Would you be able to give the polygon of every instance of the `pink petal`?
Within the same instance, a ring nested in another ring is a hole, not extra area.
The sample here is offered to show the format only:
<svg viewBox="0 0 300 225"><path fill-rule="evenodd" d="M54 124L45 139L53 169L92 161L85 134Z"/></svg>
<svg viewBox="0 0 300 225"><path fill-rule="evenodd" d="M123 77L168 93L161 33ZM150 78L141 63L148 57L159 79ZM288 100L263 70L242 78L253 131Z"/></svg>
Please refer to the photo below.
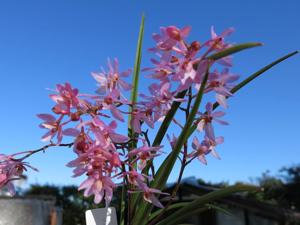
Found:
<svg viewBox="0 0 300 225"><path fill-rule="evenodd" d="M214 39L218 37L214 30L214 28L215 27L211 26L211 38Z"/></svg>
<svg viewBox="0 0 300 225"><path fill-rule="evenodd" d="M68 128L64 130L63 131L63 135L77 137L80 133L81 132L74 128Z"/></svg>
<svg viewBox="0 0 300 225"><path fill-rule="evenodd" d="M112 121L109 125L109 128L113 130L117 128L117 122L116 121Z"/></svg>
<svg viewBox="0 0 300 225"><path fill-rule="evenodd" d="M199 161L206 165L207 165L207 161L204 155L199 155L198 157Z"/></svg>
<svg viewBox="0 0 300 225"><path fill-rule="evenodd" d="M44 135L42 137L41 141L46 142L50 141L54 136L56 134L50 131L48 132Z"/></svg>
<svg viewBox="0 0 300 225"><path fill-rule="evenodd" d="M37 118L38 117L43 120L49 122L55 122L56 120L56 119L53 115L49 114L37 114Z"/></svg>
<svg viewBox="0 0 300 225"><path fill-rule="evenodd" d="M209 102L209 103L206 104L206 111L210 114L212 112L213 108L213 104Z"/></svg>
<svg viewBox="0 0 300 225"><path fill-rule="evenodd" d="M149 198L150 202L155 206L159 208L164 208L164 207L160 202L158 199L159 198L157 198L153 195L152 194Z"/></svg>
<svg viewBox="0 0 300 225"><path fill-rule="evenodd" d="M130 139L126 136L114 133L110 133L110 135L109 135L112 141L116 143L125 143Z"/></svg>
<svg viewBox="0 0 300 225"><path fill-rule="evenodd" d="M8 182L6 185L7 188L10 194L13 196L16 194L14 186L11 182Z"/></svg>
<svg viewBox="0 0 300 225"><path fill-rule="evenodd" d="M217 144L221 144L224 143L224 137L220 136L221 137L217 137L215 140Z"/></svg>
<svg viewBox="0 0 300 225"><path fill-rule="evenodd" d="M181 29L181 35L184 37L188 36L188 34L189 34L191 30L191 26L187 26Z"/></svg>
<svg viewBox="0 0 300 225"><path fill-rule="evenodd" d="M197 149L200 144L198 139L199 138L195 137L193 139L192 145L193 149Z"/></svg>
<svg viewBox="0 0 300 225"><path fill-rule="evenodd" d="M131 90L132 89L132 85L125 82L126 81L120 80L118 81L122 88L126 91Z"/></svg>
<svg viewBox="0 0 300 225"><path fill-rule="evenodd" d="M79 187L78 186L78 190L82 190L88 188L89 190L94 183L94 179L89 178L87 179L81 183Z"/></svg>
<svg viewBox="0 0 300 225"><path fill-rule="evenodd" d="M212 115L214 117L223 117L225 114L225 112L221 111L215 111L217 112L213 112Z"/></svg>
<svg viewBox="0 0 300 225"><path fill-rule="evenodd" d="M229 35L233 33L235 30L235 29L231 27L222 32L220 36L224 37Z"/></svg>
<svg viewBox="0 0 300 225"><path fill-rule="evenodd" d="M220 159L221 159L219 155L215 150L214 147L211 151L212 154L215 158Z"/></svg>
<svg viewBox="0 0 300 225"><path fill-rule="evenodd" d="M203 131L205 124L204 120L201 120L197 125L197 130L201 132Z"/></svg>
<svg viewBox="0 0 300 225"><path fill-rule="evenodd" d="M102 200L104 195L104 192L102 191L95 193L94 202L95 204L99 204Z"/></svg>
<svg viewBox="0 0 300 225"><path fill-rule="evenodd" d="M111 105L110 109L113 116L117 119L123 122L124 122L124 120L123 116L119 110L115 106Z"/></svg>
<svg viewBox="0 0 300 225"><path fill-rule="evenodd" d="M225 125L229 125L229 123L225 121L217 119L213 119L220 124Z"/></svg>
<svg viewBox="0 0 300 225"><path fill-rule="evenodd" d="M219 104L225 108L228 108L228 105L226 101L226 97L224 95L216 94L216 99Z"/></svg>

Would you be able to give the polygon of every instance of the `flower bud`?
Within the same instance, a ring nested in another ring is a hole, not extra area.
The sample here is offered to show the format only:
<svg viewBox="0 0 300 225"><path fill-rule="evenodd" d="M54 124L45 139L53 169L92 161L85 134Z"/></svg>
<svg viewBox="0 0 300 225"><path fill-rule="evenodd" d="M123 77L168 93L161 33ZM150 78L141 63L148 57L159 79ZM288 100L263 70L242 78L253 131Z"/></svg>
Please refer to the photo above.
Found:
<svg viewBox="0 0 300 225"><path fill-rule="evenodd" d="M52 109L52 111L56 114L61 114L61 110L56 106L55 105Z"/></svg>
<svg viewBox="0 0 300 225"><path fill-rule="evenodd" d="M191 44L190 48L192 49L190 50L197 51L199 50L201 46L200 42L196 41L193 41Z"/></svg>
<svg viewBox="0 0 300 225"><path fill-rule="evenodd" d="M80 118L80 113L78 112L74 113L70 113L72 114L70 116L72 121L78 121Z"/></svg>
<svg viewBox="0 0 300 225"><path fill-rule="evenodd" d="M170 26L166 28L166 31L170 38L175 39L173 40L180 41L182 39L180 34L180 30L177 28L173 26Z"/></svg>

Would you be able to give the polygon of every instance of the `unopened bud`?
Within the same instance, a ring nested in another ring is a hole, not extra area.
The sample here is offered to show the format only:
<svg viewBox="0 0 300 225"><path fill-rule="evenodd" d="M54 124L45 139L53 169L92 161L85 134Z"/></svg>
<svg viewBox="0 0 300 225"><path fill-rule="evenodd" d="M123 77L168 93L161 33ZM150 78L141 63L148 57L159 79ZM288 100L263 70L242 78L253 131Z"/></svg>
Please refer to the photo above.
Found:
<svg viewBox="0 0 300 225"><path fill-rule="evenodd" d="M61 110L56 106L55 105L52 109L52 111L56 114L61 114Z"/></svg>
<svg viewBox="0 0 300 225"><path fill-rule="evenodd" d="M173 26L168 27L166 29L167 34L168 32L169 37L175 40L180 41L181 41L181 39L180 30L177 28Z"/></svg>
<svg viewBox="0 0 300 225"><path fill-rule="evenodd" d="M80 113L78 112L74 113L70 113L72 114L70 116L72 121L78 121L80 118Z"/></svg>
<svg viewBox="0 0 300 225"><path fill-rule="evenodd" d="M191 44L190 48L194 51L198 51L199 50L201 46L200 42L197 41L193 41Z"/></svg>

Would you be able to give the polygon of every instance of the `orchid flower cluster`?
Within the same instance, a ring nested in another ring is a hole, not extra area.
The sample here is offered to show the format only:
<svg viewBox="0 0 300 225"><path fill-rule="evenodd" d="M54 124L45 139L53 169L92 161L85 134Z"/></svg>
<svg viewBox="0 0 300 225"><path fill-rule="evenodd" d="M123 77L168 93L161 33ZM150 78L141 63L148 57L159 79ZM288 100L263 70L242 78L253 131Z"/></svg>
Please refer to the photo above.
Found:
<svg viewBox="0 0 300 225"><path fill-rule="evenodd" d="M193 41L188 43L187 38L191 30L189 26L180 29L174 26L161 27L159 34L153 34L155 46L148 50L156 56L151 60L153 67L143 69L147 77L155 81L148 86L149 92L139 94L140 100L135 102L127 99L127 92L132 90L132 84L128 83L128 78L132 72L131 70L120 72L118 59L108 60L108 69L92 73L92 77L96 80L98 87L95 94L87 94L81 93L69 83L56 85L55 93L50 96L54 103L51 114L37 114L42 121L40 127L47 131L42 137L42 141L48 142L47 148L51 146L72 146L76 158L66 165L73 168L74 177L85 176L86 178L80 186L78 190L84 190L84 196L94 196L94 203L100 203L103 199L108 206L112 199L114 189L119 185L126 185L129 193L141 192L145 201L149 202L158 207L163 207L158 198L158 194L168 194L150 186L156 174L148 168L153 164L153 160L167 151L162 145L151 145L148 135L146 130L156 128L165 118L174 103L182 103L181 111L188 115L196 95L200 90L205 74L209 73L204 89L205 95L213 94L209 99L215 98L218 104L224 108L228 107L226 99L232 96L231 90L239 76L230 72L232 65L232 59L231 55L215 60L211 60L206 56L229 49L232 45L226 42L225 38L233 32L231 28L226 30L218 36L211 27L211 38L205 42ZM199 159L202 163L207 164L206 155L211 153L214 157L219 158L215 148L224 141L223 137L215 135L213 123L219 123L227 126L228 123L220 119L225 113L221 111L214 111L214 106L212 102L208 101L204 110L199 111L193 122L200 134L194 137L189 150L187 143L181 151L181 162L188 163L195 159ZM42 148L37 151L31 151L10 155L0 155L0 188L7 188L14 195L13 181L19 178L27 168L35 169L23 160L34 153L46 150ZM129 125L132 135L119 134L118 123L123 123L128 116ZM171 134L173 138L169 138L171 150L177 144L177 135ZM177 126L184 128L180 121L184 121L183 115L171 121ZM74 139L70 145L61 143L66 135ZM208 69L214 66L214 70Z"/></svg>

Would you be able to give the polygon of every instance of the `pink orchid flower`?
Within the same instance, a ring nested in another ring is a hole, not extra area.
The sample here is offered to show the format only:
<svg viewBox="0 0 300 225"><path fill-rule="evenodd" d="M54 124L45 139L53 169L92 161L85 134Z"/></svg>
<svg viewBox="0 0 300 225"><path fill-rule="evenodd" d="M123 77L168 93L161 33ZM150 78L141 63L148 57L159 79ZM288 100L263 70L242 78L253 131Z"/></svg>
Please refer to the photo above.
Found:
<svg viewBox="0 0 300 225"><path fill-rule="evenodd" d="M239 75L231 74L228 69L224 69L221 74L216 71L210 74L209 77L205 91L206 92L215 91L216 93L216 99L219 104L225 108L229 107L228 106L226 100L226 98L232 96L232 94L230 91L234 86L234 82L239 79Z"/></svg>
<svg viewBox="0 0 300 225"><path fill-rule="evenodd" d="M224 142L224 138L222 137L217 137L216 139L212 140L211 140L206 137L205 138L201 143L199 141L195 136L192 143L192 148L195 150L187 156L191 157L189 158L197 157L199 161L206 165L207 163L206 157L205 156L210 153L215 157L215 158L220 159L220 157L216 151L215 148L218 144L222 144Z"/></svg>
<svg viewBox="0 0 300 225"><path fill-rule="evenodd" d="M132 150L128 153L128 156L129 158L136 157L134 161L139 161L138 169L143 170L145 167L148 161L161 154L160 148L161 150L162 146L158 146L150 147L147 145L146 141L143 140L143 146L140 147Z"/></svg>
<svg viewBox="0 0 300 225"><path fill-rule="evenodd" d="M15 189L13 183L14 179L15 180L21 179L21 175L22 176L24 171L27 171L27 168L33 169L33 170L37 171L37 169L31 166L27 163L19 159L15 159L13 156L18 154L20 153L17 153L13 155L5 155L1 154L0 157L0 189L6 187L9 192L11 195L15 195Z"/></svg>
<svg viewBox="0 0 300 225"><path fill-rule="evenodd" d="M197 137L194 137L192 144L192 148L195 150L189 155L190 158L195 157L197 157L199 160L201 162L206 165L207 165L207 161L205 157L205 155L209 154L210 150L209 150L208 146L204 145L205 144L200 144L200 143Z"/></svg>
<svg viewBox="0 0 300 225"><path fill-rule="evenodd" d="M65 83L65 85L57 84L56 89L57 93L59 94L51 94L50 97L57 104L53 107L53 111L58 114L70 114L72 108L76 109L79 108L81 101L78 97L79 93L78 89L72 87L69 83Z"/></svg>
<svg viewBox="0 0 300 225"><path fill-rule="evenodd" d="M152 58L151 61L154 65L154 67L152 68L144 68L143 71L150 71L153 73L146 76L156 79L157 79L164 83L170 81L170 77L175 71L175 69L174 64L175 66L178 62L178 59L174 56L171 55L171 52L163 52L163 53L158 60Z"/></svg>
<svg viewBox="0 0 300 225"><path fill-rule="evenodd" d="M141 104L142 104L148 109L154 112L154 122L158 120L162 117L168 112L171 107L172 103L175 101L180 101L180 102L184 101L183 99L179 99L174 97L174 92L170 91L171 87L171 83L163 83L161 84L154 84L150 85L149 89L151 96L141 95L146 101L142 101Z"/></svg>
<svg viewBox="0 0 300 225"><path fill-rule="evenodd" d="M206 136L202 143L202 144L208 146L208 148L213 156L218 159L220 159L220 157L218 153L217 153L215 149L217 145L224 143L224 139L221 135L220 137L217 137L213 139L211 139L207 137Z"/></svg>
<svg viewBox="0 0 300 225"><path fill-rule="evenodd" d="M147 176L144 175L138 172L133 168L130 169L132 170L123 173L121 177L125 177L126 176L128 180L129 183L136 186L139 186L146 181Z"/></svg>
<svg viewBox="0 0 300 225"><path fill-rule="evenodd" d="M219 35L216 34L213 25L211 28L211 40L210 40L204 44L209 47L209 52L214 50L215 51L219 51L223 50L232 46L232 45L225 42L225 37L229 36L230 34L234 32L234 30L233 28L229 28L224 31ZM231 57L232 56L228 56L226 57L221 58L223 59L218 60L219 63L225 66L232 66Z"/></svg>
<svg viewBox="0 0 300 225"><path fill-rule="evenodd" d="M106 206L108 206L111 201L113 193L113 189L115 188L115 185L111 178L107 176L102 176L98 174L94 174L96 175L90 176L79 186L78 190L84 190L84 196L87 197L94 195L94 202L95 204L99 204L102 200L104 197L106 202Z"/></svg>
<svg viewBox="0 0 300 225"><path fill-rule="evenodd" d="M89 125L91 130L93 133L97 142L97 143L101 143L107 145L111 144L112 143L125 143L130 139L126 136L122 135L116 133L115 130L117 128L117 124L116 121L112 121L109 125L107 125L101 120L97 117L94 117L91 121L87 121L81 124L81 126L85 125Z"/></svg>
<svg viewBox="0 0 300 225"><path fill-rule="evenodd" d="M131 71L130 70L123 72L119 72L119 63L117 59L115 58L112 63L110 59L108 59L108 68L109 68L108 72L105 72L103 68L101 73L97 73L93 72L92 75L94 78L99 84L99 88L97 91L97 93L102 95L115 89L119 90L122 89L126 91L131 90L132 86L133 85L129 84L122 79L128 77Z"/></svg>
<svg viewBox="0 0 300 225"><path fill-rule="evenodd" d="M173 47L177 44L179 44L183 49L184 45L184 41L183 41L188 35L191 29L191 27L189 26L183 27L185 28L180 29L174 26L170 26L166 27L161 27L161 34L153 34L153 39L157 42L156 49L151 49L149 50L155 51L160 50L167 51L172 50Z"/></svg>
<svg viewBox="0 0 300 225"><path fill-rule="evenodd" d="M197 125L197 130L201 132L204 130L205 132L205 136L213 140L215 139L215 134L214 129L212 123L214 121L220 124L224 125L228 125L229 124L225 121L218 119L226 114L224 112L220 111L213 112L213 104L209 102L209 103L206 104L206 113L199 113L201 116Z"/></svg>
<svg viewBox="0 0 300 225"><path fill-rule="evenodd" d="M157 189L151 188L149 188L146 184L142 183L144 184L140 186L140 187L143 193L143 199L148 202L152 204L157 207L161 208L165 208L164 207L159 200L155 195L157 194L161 195L161 194L165 195L169 195L170 194L161 191Z"/></svg>
<svg viewBox="0 0 300 225"><path fill-rule="evenodd" d="M41 119L45 121L39 125L41 129L42 128L50 130L45 134L42 137L42 141L47 142L51 140L56 136L57 136L57 144L61 143L63 136L62 127L61 123L62 115L57 121L55 117L50 114L38 114L37 116Z"/></svg>
<svg viewBox="0 0 300 225"><path fill-rule="evenodd" d="M123 122L124 120L123 116L118 107L114 104L119 103L123 104L123 101L120 100L120 95L118 91L114 89L109 94L105 96L102 102L103 109L106 110L104 109L110 110L110 111L114 118L115 118Z"/></svg>
<svg viewBox="0 0 300 225"><path fill-rule="evenodd" d="M213 121L223 125L227 125L229 124L225 121L218 119L226 114L224 112L220 111L213 112L213 104L209 102L209 103L206 104L206 113L200 113L201 115L200 120L197 125L197 128L200 132L204 130L205 132L205 136L213 140L215 138L214 131L212 124Z"/></svg>

